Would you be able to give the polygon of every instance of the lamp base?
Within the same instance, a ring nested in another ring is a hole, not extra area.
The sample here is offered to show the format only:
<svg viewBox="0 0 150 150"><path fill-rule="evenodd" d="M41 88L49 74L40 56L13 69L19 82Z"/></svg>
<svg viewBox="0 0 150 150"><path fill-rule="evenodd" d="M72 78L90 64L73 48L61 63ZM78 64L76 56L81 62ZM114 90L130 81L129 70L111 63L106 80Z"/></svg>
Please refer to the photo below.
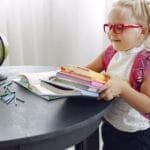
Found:
<svg viewBox="0 0 150 150"><path fill-rule="evenodd" d="M7 76L3 74L0 74L0 81L6 80L7 78Z"/></svg>

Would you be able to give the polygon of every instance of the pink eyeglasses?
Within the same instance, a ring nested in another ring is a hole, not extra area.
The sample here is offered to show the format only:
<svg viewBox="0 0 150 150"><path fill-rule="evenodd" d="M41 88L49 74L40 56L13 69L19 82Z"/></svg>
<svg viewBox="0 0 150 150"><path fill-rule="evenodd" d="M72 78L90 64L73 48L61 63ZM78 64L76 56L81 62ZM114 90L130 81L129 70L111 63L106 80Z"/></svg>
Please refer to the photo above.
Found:
<svg viewBox="0 0 150 150"><path fill-rule="evenodd" d="M119 24L105 24L103 25L104 31L105 33L109 33L112 29L114 33L117 34L121 34L125 29L130 28L141 28L144 26L140 25L133 25Z"/></svg>

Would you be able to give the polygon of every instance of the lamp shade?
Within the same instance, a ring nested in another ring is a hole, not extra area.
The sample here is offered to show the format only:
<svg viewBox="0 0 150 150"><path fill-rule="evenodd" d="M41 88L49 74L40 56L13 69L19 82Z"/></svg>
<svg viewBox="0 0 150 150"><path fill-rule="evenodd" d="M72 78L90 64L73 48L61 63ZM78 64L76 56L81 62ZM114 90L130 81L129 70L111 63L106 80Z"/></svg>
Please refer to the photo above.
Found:
<svg viewBox="0 0 150 150"><path fill-rule="evenodd" d="M8 53L8 44L6 38L4 36L0 35L0 65L2 65Z"/></svg>

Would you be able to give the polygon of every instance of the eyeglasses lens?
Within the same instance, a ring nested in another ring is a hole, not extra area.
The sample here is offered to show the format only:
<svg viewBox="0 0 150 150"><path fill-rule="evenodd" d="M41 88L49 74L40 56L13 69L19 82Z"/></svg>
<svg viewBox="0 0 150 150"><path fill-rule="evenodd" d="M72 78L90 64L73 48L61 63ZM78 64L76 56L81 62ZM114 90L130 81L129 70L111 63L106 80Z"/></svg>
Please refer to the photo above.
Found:
<svg viewBox="0 0 150 150"><path fill-rule="evenodd" d="M110 29L110 25L106 24L104 26L104 31L105 33L109 33Z"/></svg>
<svg viewBox="0 0 150 150"><path fill-rule="evenodd" d="M120 24L115 24L117 25L113 25L113 29L116 34L119 34L123 32L124 28L124 26Z"/></svg>
<svg viewBox="0 0 150 150"><path fill-rule="evenodd" d="M112 25L106 24L104 26L104 32L107 33L108 33L112 30L114 33L119 34L123 32L124 28L125 27L121 24L116 24Z"/></svg>

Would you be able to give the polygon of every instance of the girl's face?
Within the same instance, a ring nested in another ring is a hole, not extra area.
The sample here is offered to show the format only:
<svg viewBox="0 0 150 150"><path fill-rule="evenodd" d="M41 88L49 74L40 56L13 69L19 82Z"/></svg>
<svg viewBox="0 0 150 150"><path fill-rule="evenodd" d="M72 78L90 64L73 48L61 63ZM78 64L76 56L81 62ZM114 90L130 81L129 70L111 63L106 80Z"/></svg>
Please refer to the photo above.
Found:
<svg viewBox="0 0 150 150"><path fill-rule="evenodd" d="M129 28L125 28L121 33L115 33L113 29L111 28L109 32L107 34L110 41L114 49L118 50L119 51L126 51L135 47L137 47L143 42L139 39L141 39L142 33L141 35L142 29L141 27L134 28L130 27ZM121 24L126 25L136 26L138 25L136 20L132 15L131 10L127 8L115 7L110 11L110 12L108 16L108 24L111 25Z"/></svg>

